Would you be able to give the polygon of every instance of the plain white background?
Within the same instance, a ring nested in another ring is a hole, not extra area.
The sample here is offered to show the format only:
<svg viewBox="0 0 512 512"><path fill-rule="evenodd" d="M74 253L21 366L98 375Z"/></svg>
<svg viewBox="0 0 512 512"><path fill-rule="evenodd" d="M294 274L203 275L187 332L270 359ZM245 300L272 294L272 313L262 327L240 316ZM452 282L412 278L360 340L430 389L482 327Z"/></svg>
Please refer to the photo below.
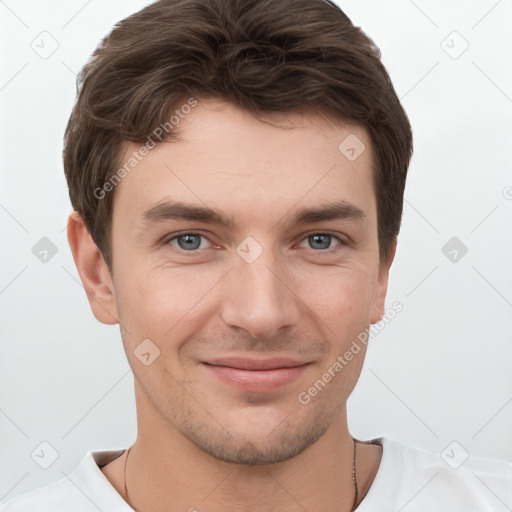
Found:
<svg viewBox="0 0 512 512"><path fill-rule="evenodd" d="M512 0L414 1L338 0L344 11L375 40L414 129L415 149L406 189L402 231L390 279L388 306L398 299L405 309L371 341L363 374L348 404L351 433L362 440L385 435L441 454L448 444L476 456L512 460L512 237L512 38ZM61 160L63 131L75 100L75 76L101 39L117 21L148 4L144 1L57 0L44 2L0 0L0 29L2 36L0 76L1 154L0 220L2 239L0 288L1 382L0 409L0 498L1 502L70 473L87 451L128 447L137 436L132 374L124 353L118 327L101 325L93 318L69 249L65 229L70 206ZM50 239L58 252L44 264L31 251L44 236ZM42 448L49 458L55 449L56 461L45 470L35 461ZM455 236L457 246L442 248Z"/></svg>

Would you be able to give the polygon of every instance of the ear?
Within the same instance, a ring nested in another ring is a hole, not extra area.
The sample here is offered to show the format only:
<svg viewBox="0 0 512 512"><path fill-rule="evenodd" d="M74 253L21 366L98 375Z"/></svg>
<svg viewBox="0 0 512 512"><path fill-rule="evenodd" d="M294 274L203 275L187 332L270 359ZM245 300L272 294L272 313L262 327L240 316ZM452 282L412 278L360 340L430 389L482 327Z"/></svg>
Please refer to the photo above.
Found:
<svg viewBox="0 0 512 512"><path fill-rule="evenodd" d="M68 219L67 236L76 266L85 290L93 313L97 320L103 323L112 325L118 323L118 318L113 283L110 273L101 253L97 247L89 233L83 220L77 212L73 210Z"/></svg>
<svg viewBox="0 0 512 512"><path fill-rule="evenodd" d="M379 265L379 273L377 282L377 286L373 309L369 323L374 324L378 322L383 318L385 310L385 300L387 292L389 272L390 268L395 256L397 243L395 239L390 249L389 256L386 261L381 261Z"/></svg>

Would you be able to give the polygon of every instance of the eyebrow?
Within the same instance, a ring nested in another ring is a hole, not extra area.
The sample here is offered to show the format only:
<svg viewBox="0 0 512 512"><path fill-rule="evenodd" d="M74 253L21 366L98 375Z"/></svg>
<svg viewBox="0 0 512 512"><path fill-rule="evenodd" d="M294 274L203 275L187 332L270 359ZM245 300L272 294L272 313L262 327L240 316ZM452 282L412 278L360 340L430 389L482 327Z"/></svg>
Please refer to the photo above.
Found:
<svg viewBox="0 0 512 512"><path fill-rule="evenodd" d="M168 201L156 205L145 211L142 216L142 227L146 228L152 225L171 220L181 220L196 221L226 227L231 230L235 227L235 222L233 218L224 214L223 212L217 212L207 207L193 205L180 202ZM366 214L358 207L345 201L336 201L317 207L306 207L298 209L289 222L296 225L315 223L332 220L350 220L366 222L368 220ZM283 217L289 217L288 214Z"/></svg>

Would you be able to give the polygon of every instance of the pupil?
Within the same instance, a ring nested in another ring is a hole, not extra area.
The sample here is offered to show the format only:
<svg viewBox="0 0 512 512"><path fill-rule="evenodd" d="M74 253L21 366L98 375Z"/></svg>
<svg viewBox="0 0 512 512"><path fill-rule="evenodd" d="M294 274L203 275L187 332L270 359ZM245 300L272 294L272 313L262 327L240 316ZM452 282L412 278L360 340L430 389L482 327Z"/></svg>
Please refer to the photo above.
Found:
<svg viewBox="0 0 512 512"><path fill-rule="evenodd" d="M196 249L201 245L197 243L199 239L200 238L196 235L183 235L178 239L180 247L183 249ZM185 240L185 244L180 243L184 240ZM194 238L196 243L194 245Z"/></svg>
<svg viewBox="0 0 512 512"><path fill-rule="evenodd" d="M312 237L314 241L314 243L318 243L317 242L321 244L323 249L328 248L330 239L330 235L322 234L318 235L313 235ZM323 243L322 241L323 238Z"/></svg>

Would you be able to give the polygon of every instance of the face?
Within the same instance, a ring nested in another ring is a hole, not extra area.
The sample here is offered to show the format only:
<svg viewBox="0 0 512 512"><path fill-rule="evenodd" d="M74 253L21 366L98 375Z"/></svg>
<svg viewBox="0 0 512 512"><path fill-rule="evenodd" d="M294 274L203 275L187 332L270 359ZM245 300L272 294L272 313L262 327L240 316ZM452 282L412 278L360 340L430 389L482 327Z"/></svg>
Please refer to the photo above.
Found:
<svg viewBox="0 0 512 512"><path fill-rule="evenodd" d="M246 464L262 464L288 460L318 440L336 420L359 376L365 353L364 348L314 394L307 391L344 355L360 332L379 319L386 290L388 265L379 265L376 204L372 180L371 142L364 129L346 125L328 125L314 115L287 114L259 120L232 105L211 100L200 102L179 124L181 141L159 144L116 186L113 219L113 286L116 317L123 328L123 343L135 378L138 410L153 412L172 429L218 460ZM337 147L352 133L367 147L355 160L347 158ZM125 161L141 147L132 143L126 148ZM151 420L140 416L138 423Z"/></svg>

